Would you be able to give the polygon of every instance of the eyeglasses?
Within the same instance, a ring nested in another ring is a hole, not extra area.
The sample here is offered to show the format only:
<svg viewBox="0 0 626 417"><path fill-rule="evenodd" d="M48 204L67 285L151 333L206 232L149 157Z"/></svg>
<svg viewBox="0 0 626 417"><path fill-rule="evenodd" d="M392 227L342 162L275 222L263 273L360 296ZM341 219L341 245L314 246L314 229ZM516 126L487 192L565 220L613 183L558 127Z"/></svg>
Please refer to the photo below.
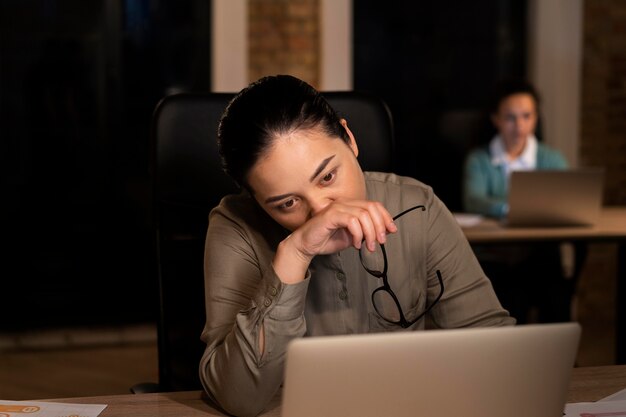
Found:
<svg viewBox="0 0 626 417"><path fill-rule="evenodd" d="M389 285L387 274L388 266L386 251L384 244L377 244L375 252L369 252L363 244L359 252L359 256L362 266L368 273L374 277L382 279L383 285L373 291L371 296L373 305L377 313L386 321L393 324L399 325L403 328L407 328L418 321L436 305L440 299L444 291L444 286L441 274L438 269L436 272L440 288L439 294L431 304L420 314L415 317L411 320L407 320L397 297ZM414 210L419 209L425 212L425 206L419 205L410 208L393 217L393 221ZM383 305L395 305L395 309L383 309Z"/></svg>

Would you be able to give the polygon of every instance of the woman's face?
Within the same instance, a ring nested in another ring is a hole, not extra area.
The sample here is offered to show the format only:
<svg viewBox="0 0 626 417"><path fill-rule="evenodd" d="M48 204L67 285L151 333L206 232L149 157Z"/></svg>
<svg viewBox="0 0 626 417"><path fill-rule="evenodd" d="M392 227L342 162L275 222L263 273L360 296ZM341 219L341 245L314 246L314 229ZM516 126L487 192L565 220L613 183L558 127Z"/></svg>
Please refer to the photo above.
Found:
<svg viewBox="0 0 626 417"><path fill-rule="evenodd" d="M344 121L342 121L350 137L350 145L338 138L330 137L319 129L297 130L275 138L273 144L252 168L248 176L248 183L254 194L255 199L272 218L284 227L292 231L296 229L334 200L341 199L365 199L366 193L363 173L356 158L358 151L354 138Z"/></svg>
<svg viewBox="0 0 626 417"><path fill-rule="evenodd" d="M528 136L534 133L537 120L537 111L535 101L531 95L526 93L520 93L511 95L502 100L496 113L492 115L492 120L504 142L506 148L509 154L518 154L524 149Z"/></svg>

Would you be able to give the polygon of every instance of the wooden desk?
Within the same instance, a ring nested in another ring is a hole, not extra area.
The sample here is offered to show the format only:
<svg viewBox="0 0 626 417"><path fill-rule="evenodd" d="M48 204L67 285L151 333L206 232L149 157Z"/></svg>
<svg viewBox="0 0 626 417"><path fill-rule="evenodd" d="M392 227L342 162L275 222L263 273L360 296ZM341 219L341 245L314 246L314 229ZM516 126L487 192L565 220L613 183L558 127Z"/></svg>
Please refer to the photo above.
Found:
<svg viewBox="0 0 626 417"><path fill-rule="evenodd" d="M135 394L108 396L57 399L48 401L90 404L108 404L100 415L102 417L116 417L127 416L140 417L217 416L225 416L204 400L202 391L189 391L187 392L159 393L155 394ZM574 368L572 375L567 402L576 402L595 401L618 391L626 388L626 365ZM280 396L277 396L261 416L266 417L281 417Z"/></svg>
<svg viewBox="0 0 626 417"><path fill-rule="evenodd" d="M588 241L595 240L612 240L621 241L626 240L626 207L614 207L610 206L602 209L598 224L593 226L569 227L507 227L493 219L485 219L475 226L463 228L464 234L471 243L502 243L509 242L513 243L552 240L556 241L565 240L584 240Z"/></svg>
<svg viewBox="0 0 626 417"><path fill-rule="evenodd" d="M626 389L626 365L613 365L609 366L589 367L574 368L571 376L567 403L595 401L621 390Z"/></svg>
<svg viewBox="0 0 626 417"><path fill-rule="evenodd" d="M183 392L137 394L53 399L45 401L84 404L108 404L99 417L198 417L218 416L223 417L228 415L221 412L208 401L202 391L181 391ZM266 410L259 416L268 417L281 417L280 396L276 396Z"/></svg>
<svg viewBox="0 0 626 417"><path fill-rule="evenodd" d="M621 364L626 364L626 207L619 207L609 206L602 209L598 225L587 227L505 227L497 221L492 219L485 219L475 226L462 228L470 244L499 244L541 241L573 241L577 240L614 242L618 245L616 288L616 363Z"/></svg>

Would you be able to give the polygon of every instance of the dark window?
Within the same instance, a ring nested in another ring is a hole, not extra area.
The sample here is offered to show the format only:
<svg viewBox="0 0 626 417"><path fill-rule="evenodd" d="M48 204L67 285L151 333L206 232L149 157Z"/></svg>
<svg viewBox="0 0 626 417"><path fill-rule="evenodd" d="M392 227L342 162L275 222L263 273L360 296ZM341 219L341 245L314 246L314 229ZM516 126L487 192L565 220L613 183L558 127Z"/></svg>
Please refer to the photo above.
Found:
<svg viewBox="0 0 626 417"><path fill-rule="evenodd" d="M394 117L396 129L397 169L399 173L415 177L430 184L451 209L460 209L460 184L461 164L475 123L479 122L487 92L496 80L503 77L524 75L526 66L525 26L526 22L526 2L515 0L495 0L472 2L457 0L427 1L402 0L382 3L374 0L354 1L354 88L377 93L388 102Z"/></svg>
<svg viewBox="0 0 626 417"><path fill-rule="evenodd" d="M149 155L150 118L157 101L166 94L183 90L210 90L210 2L203 0L127 0L123 1L83 0L7 0L0 2L0 155L2 194L1 228L5 251L2 257L0 289L4 314L0 315L0 329L38 326L142 321L155 319L158 307L151 238L151 201Z"/></svg>

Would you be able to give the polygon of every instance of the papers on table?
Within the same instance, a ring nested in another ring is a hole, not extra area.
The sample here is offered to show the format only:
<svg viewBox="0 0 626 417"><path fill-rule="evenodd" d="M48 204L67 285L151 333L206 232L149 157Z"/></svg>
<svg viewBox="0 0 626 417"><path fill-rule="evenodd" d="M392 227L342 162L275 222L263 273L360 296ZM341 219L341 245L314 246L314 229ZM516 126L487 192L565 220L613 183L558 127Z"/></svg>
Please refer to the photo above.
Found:
<svg viewBox="0 0 626 417"><path fill-rule="evenodd" d="M611 416L613 417L626 416L626 401L622 400L616 400L618 401L592 402L574 403L566 404L564 417L598 417Z"/></svg>
<svg viewBox="0 0 626 417"><path fill-rule="evenodd" d="M478 214L462 213L455 212L453 214L457 222L462 228L475 226L483 220L483 216Z"/></svg>
<svg viewBox="0 0 626 417"><path fill-rule="evenodd" d="M619 391L600 400L598 401L610 401L625 400L626 402L626 389L622 389L624 390Z"/></svg>
<svg viewBox="0 0 626 417"><path fill-rule="evenodd" d="M609 416L613 417L626 416L626 389L624 389L595 402L586 402L566 404L564 417L600 417Z"/></svg>
<svg viewBox="0 0 626 417"><path fill-rule="evenodd" d="M95 404L80 404L62 403L35 401L18 401L0 400L0 416L3 417L65 417L69 416L92 417L98 416L104 409L107 405Z"/></svg>

